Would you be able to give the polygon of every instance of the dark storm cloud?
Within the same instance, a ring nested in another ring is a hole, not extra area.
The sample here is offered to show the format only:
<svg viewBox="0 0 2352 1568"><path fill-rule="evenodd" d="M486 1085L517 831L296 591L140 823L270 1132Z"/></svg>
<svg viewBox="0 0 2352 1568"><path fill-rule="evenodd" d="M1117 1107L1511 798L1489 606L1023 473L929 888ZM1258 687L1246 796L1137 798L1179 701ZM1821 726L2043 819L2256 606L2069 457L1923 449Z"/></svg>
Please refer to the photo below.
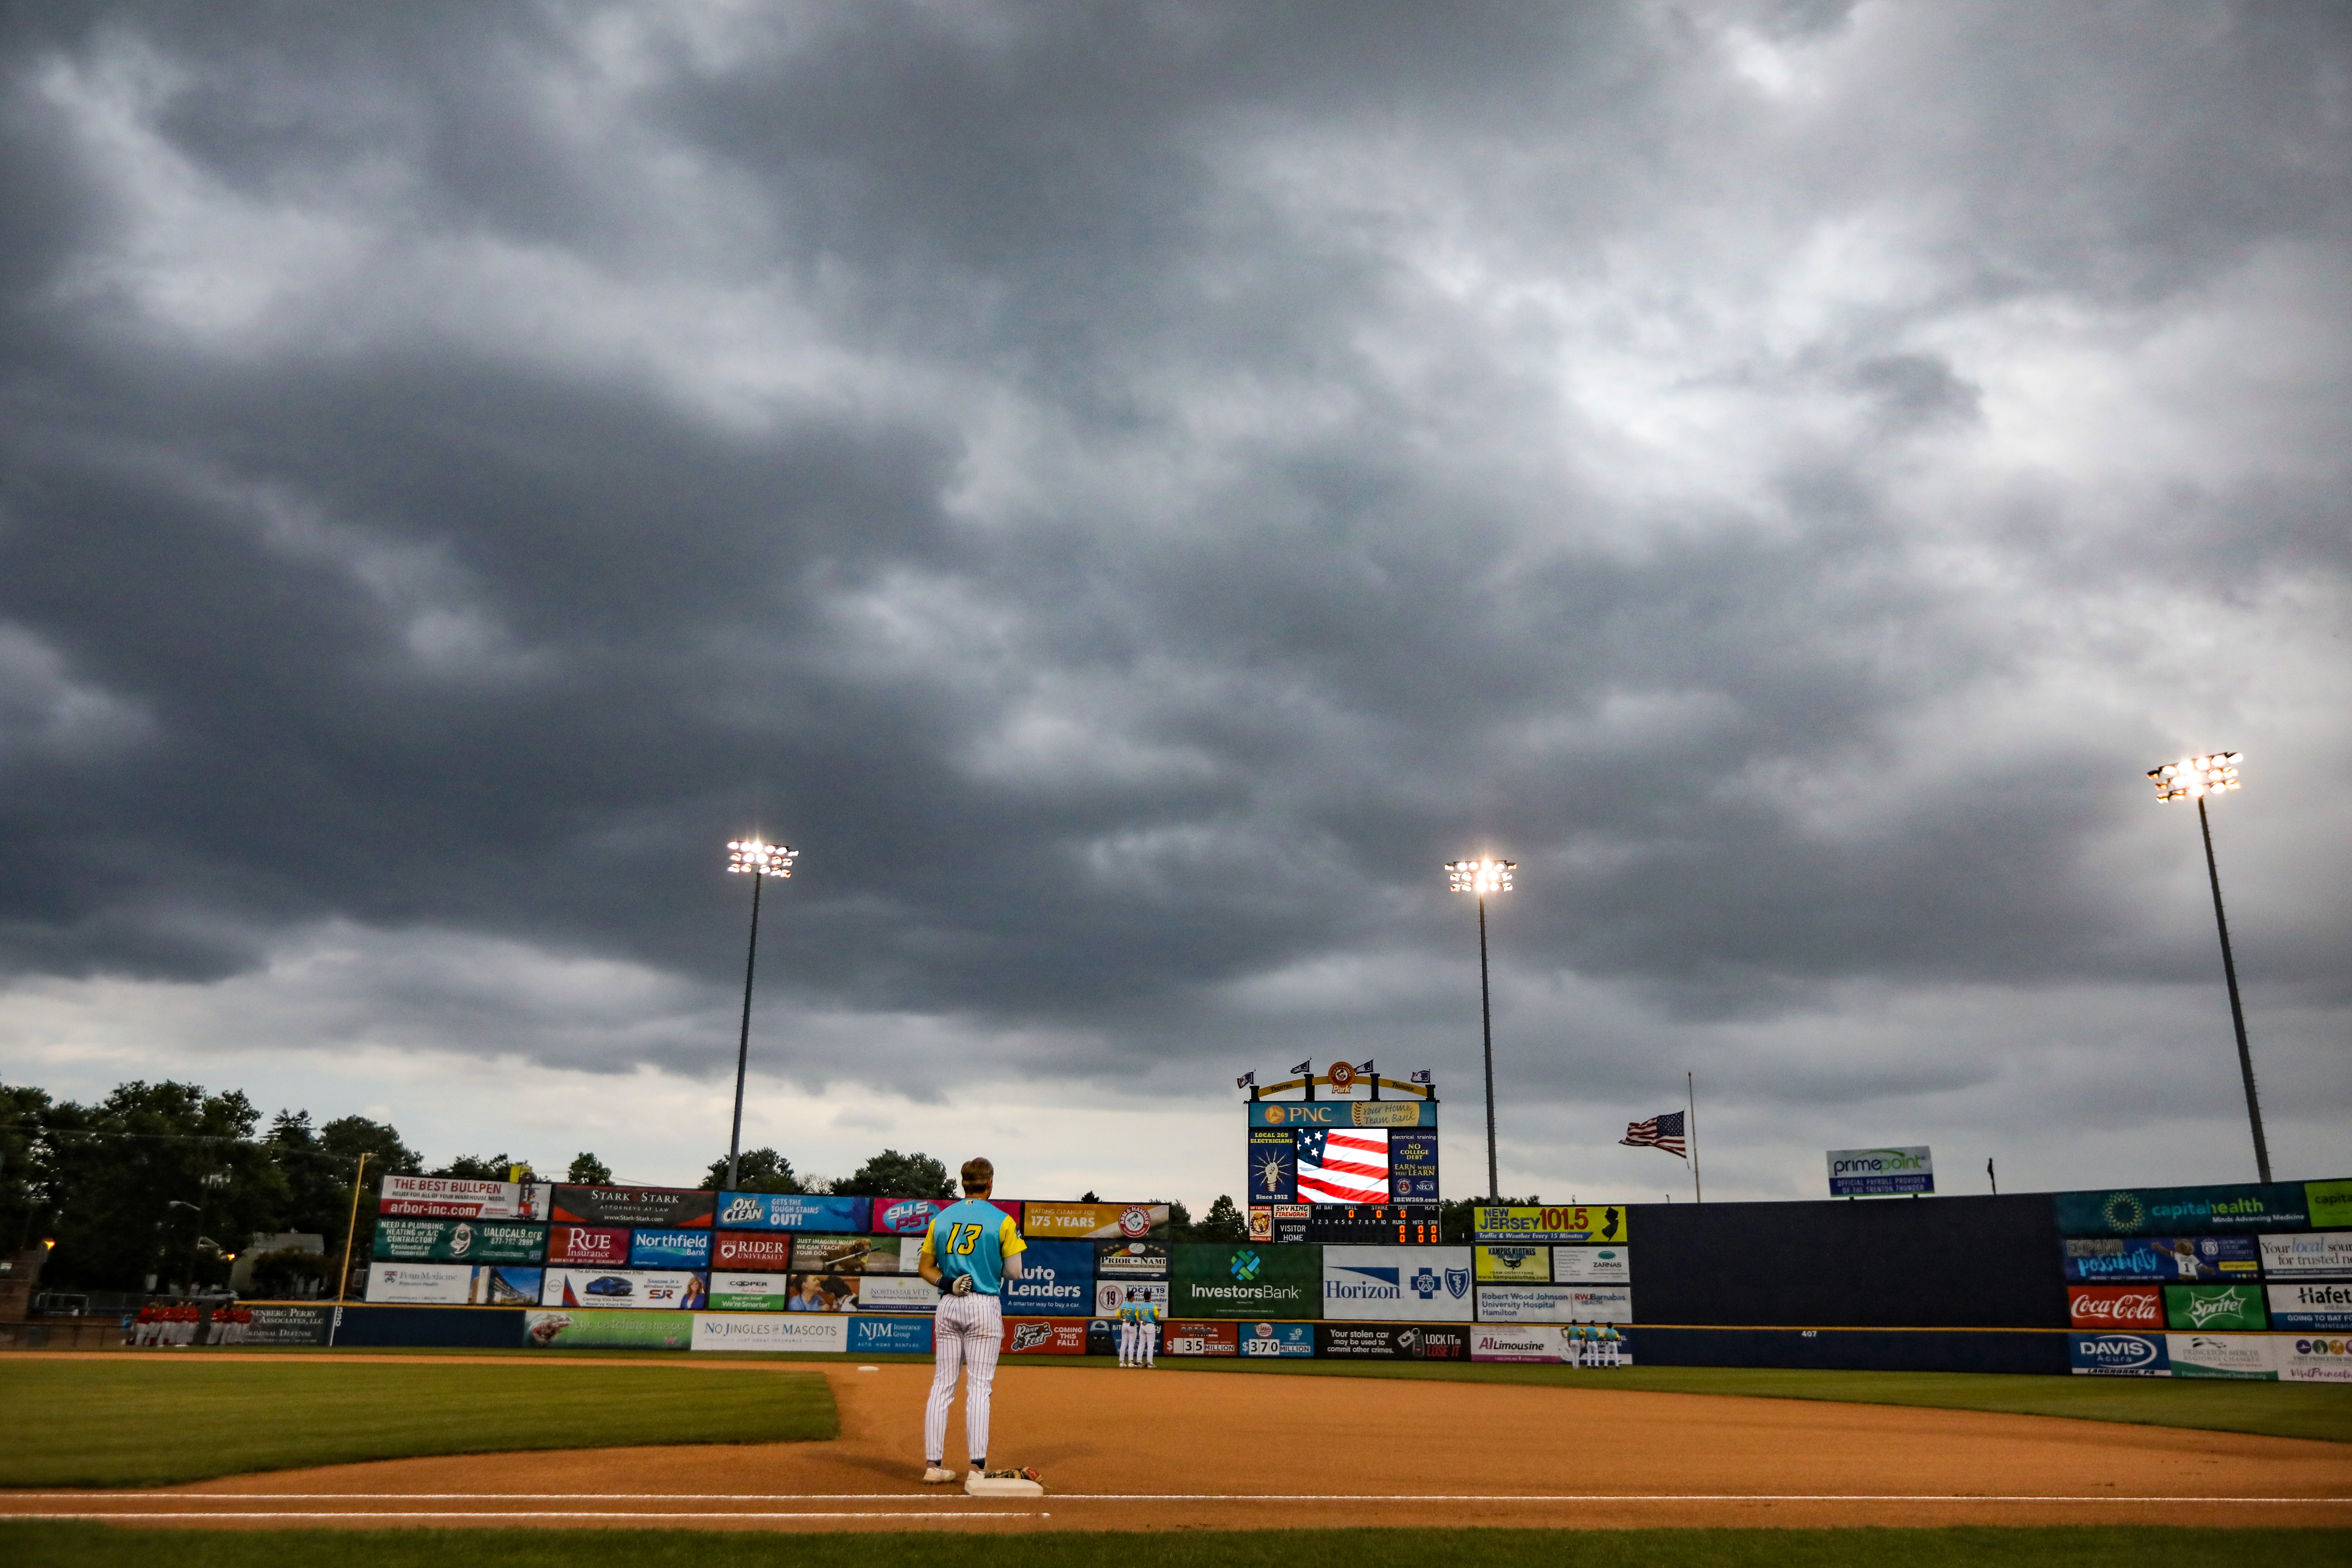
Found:
<svg viewBox="0 0 2352 1568"><path fill-rule="evenodd" d="M2340 253L2347 221L2347 48L2327 8L967 7L681 16L573 7L104 7L11 22L0 179L0 943L18 972L217 977L254 967L289 931L327 919L509 935L726 982L741 911L710 873L718 843L755 824L805 847L774 973L825 1005L1076 1030L1002 1047L1025 1068L1251 1037L1251 983L1326 960L1460 957L1435 862L1487 845L1527 865L1508 961L1530 975L1628 984L1666 1019L1767 1018L1856 978L1894 984L2201 982L2210 958L2187 939L2115 937L2114 782L2179 742L2135 700L2055 713L2028 691L2056 663L2102 679L2074 621L2083 599L2341 593L2341 458L2180 481L2166 520L2127 531L2044 475L1988 487L1969 478L2017 319L2112 316L2117 343L2195 319L2258 252ZM2342 968L2283 917L2272 977L2340 1005ZM1416 1042L1456 998L1400 999L1377 1026ZM1933 712L1971 764L1938 767L1915 725ZM2161 683L2113 647L2109 681Z"/></svg>

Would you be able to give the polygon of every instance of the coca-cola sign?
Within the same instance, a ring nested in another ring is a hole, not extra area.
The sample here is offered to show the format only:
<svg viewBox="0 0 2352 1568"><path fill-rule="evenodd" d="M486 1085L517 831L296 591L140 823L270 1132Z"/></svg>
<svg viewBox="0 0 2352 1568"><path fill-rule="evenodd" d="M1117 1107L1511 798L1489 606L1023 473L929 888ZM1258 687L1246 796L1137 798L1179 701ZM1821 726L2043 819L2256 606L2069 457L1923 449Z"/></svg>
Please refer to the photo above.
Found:
<svg viewBox="0 0 2352 1568"><path fill-rule="evenodd" d="M2076 1286L2068 1288L2070 1326L2082 1329L2124 1328L2163 1329L2165 1321L2161 1289L2150 1287L2125 1286Z"/></svg>

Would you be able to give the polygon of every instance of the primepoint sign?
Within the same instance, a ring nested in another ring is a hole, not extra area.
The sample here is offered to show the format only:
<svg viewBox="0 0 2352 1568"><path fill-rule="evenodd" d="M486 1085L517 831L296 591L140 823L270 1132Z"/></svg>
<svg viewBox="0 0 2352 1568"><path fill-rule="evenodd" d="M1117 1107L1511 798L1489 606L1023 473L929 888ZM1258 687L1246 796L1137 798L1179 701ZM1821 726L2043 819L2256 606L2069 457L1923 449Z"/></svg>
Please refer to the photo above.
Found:
<svg viewBox="0 0 2352 1568"><path fill-rule="evenodd" d="M1886 1147L1830 1151L1826 1152L1831 1197L1934 1193L1931 1151L1927 1146Z"/></svg>

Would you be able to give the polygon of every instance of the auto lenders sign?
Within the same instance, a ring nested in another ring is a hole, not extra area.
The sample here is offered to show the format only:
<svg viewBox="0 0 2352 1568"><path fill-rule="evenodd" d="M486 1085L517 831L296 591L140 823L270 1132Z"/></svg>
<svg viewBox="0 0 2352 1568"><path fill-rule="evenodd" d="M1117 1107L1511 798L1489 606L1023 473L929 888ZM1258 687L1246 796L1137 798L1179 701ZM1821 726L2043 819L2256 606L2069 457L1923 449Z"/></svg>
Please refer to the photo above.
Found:
<svg viewBox="0 0 2352 1568"><path fill-rule="evenodd" d="M1892 1195L1934 1193L1931 1151L1927 1145L1827 1151L1830 1196Z"/></svg>

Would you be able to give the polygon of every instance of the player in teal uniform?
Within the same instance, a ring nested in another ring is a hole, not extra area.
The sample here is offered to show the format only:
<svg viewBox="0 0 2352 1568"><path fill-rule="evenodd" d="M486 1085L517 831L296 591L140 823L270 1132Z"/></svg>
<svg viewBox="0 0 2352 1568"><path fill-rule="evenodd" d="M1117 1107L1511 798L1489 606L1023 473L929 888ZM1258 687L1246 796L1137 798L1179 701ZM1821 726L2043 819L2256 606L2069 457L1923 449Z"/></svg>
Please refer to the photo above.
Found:
<svg viewBox="0 0 2352 1568"><path fill-rule="evenodd" d="M1132 1286L1123 1289L1117 1314L1118 1344L1118 1366L1124 1369L1139 1364L1137 1347L1139 1315L1137 1302L1138 1291Z"/></svg>
<svg viewBox="0 0 2352 1568"><path fill-rule="evenodd" d="M987 1200L992 1189L992 1164L977 1157L961 1167L964 1198L934 1216L921 1247L919 1272L943 1291L934 1317L935 1375L925 1415L926 1482L939 1485L957 1479L944 1465L946 1427L960 1373L965 1382L968 1454L973 1477L985 1476L992 1380L1003 1336L1000 1295L1005 1282L1020 1279L1025 1242L1012 1218Z"/></svg>
<svg viewBox="0 0 2352 1568"><path fill-rule="evenodd" d="M1136 1328L1141 1365L1148 1369L1156 1369L1156 1351L1160 1332L1161 1308L1147 1289L1139 1290Z"/></svg>

